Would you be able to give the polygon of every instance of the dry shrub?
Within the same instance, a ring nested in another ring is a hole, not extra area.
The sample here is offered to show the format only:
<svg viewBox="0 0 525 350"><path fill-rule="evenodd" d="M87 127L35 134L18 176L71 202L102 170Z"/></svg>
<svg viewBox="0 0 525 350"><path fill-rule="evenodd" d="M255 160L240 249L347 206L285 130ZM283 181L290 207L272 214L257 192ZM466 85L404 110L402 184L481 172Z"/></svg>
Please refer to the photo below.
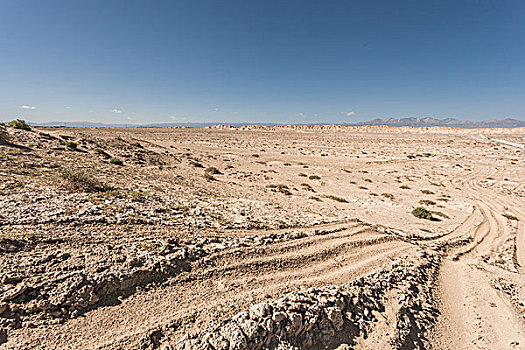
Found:
<svg viewBox="0 0 525 350"><path fill-rule="evenodd" d="M84 171L80 170L75 170L65 168L61 170L60 175L62 182L63 187L71 191L78 192L103 192L112 190L112 188L105 184L100 181Z"/></svg>

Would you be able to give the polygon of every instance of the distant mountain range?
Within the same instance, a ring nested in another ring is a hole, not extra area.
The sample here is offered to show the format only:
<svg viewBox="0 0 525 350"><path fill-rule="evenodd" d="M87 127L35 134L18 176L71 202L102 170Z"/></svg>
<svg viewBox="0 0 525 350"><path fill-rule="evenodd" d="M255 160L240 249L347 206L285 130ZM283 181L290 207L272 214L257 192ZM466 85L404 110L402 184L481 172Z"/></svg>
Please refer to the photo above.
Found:
<svg viewBox="0 0 525 350"><path fill-rule="evenodd" d="M354 123L340 123L341 125L354 126L369 126L376 125L422 127L448 127L471 128L504 128L525 127L525 121L509 118L501 120L473 121L458 120L453 118L441 119L437 119L429 117L423 118L409 117L411 118L389 118L375 119L370 121ZM190 123L169 123L133 124L110 124L87 122L67 122L53 121L55 122L35 123L29 123L30 125L41 126L56 126L79 127L174 127L190 127L199 128L219 124L227 124L236 127L247 125L263 125L267 126L286 125L277 123L255 123L251 122L241 123L220 123L216 122ZM309 123L304 125L317 125Z"/></svg>

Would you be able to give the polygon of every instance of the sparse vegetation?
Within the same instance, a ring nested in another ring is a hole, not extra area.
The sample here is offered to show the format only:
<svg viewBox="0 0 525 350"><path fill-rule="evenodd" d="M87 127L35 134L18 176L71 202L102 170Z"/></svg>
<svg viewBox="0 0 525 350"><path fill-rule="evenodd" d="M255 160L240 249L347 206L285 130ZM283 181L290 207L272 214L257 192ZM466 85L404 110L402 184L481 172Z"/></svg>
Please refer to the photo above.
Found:
<svg viewBox="0 0 525 350"><path fill-rule="evenodd" d="M424 189L420 191L424 194L431 195L435 193L431 191L426 189Z"/></svg>
<svg viewBox="0 0 525 350"><path fill-rule="evenodd" d="M67 143L65 144L67 148L73 149L77 149L78 146L77 143L76 143L72 141L67 141L69 142L65 142Z"/></svg>
<svg viewBox="0 0 525 350"><path fill-rule="evenodd" d="M400 189L410 189L410 187L406 185L402 185L401 184Z"/></svg>
<svg viewBox="0 0 525 350"><path fill-rule="evenodd" d="M390 199L394 199L394 195L390 193L382 193L381 195L386 198Z"/></svg>
<svg viewBox="0 0 525 350"><path fill-rule="evenodd" d="M420 199L419 204L424 205L434 205L437 203L431 200L428 200L424 199L426 200L421 200Z"/></svg>
<svg viewBox="0 0 525 350"><path fill-rule="evenodd" d="M317 180L321 179L321 177L317 175L310 175L308 178L311 180Z"/></svg>
<svg viewBox="0 0 525 350"><path fill-rule="evenodd" d="M19 119L17 119L8 123L7 126L11 127L16 129L29 130L31 129L29 125L23 120Z"/></svg>
<svg viewBox="0 0 525 350"><path fill-rule="evenodd" d="M322 201L319 197L315 196L310 196L309 199L314 200L320 202Z"/></svg>

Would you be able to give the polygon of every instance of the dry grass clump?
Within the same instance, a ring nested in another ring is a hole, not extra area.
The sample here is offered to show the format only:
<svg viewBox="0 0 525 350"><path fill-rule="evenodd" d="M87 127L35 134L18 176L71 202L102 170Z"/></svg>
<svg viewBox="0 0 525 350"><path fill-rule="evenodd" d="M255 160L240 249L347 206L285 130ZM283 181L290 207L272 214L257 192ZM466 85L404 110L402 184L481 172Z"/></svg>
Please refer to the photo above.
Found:
<svg viewBox="0 0 525 350"><path fill-rule="evenodd" d="M348 201L344 198L332 195L325 195L322 197L334 200L338 202L344 203L348 203Z"/></svg>
<svg viewBox="0 0 525 350"><path fill-rule="evenodd" d="M281 184L273 184L265 186L275 192L279 192L284 194L287 195L292 195L292 192L290 192L289 188L287 185Z"/></svg>
<svg viewBox="0 0 525 350"><path fill-rule="evenodd" d="M114 189L103 183L89 174L84 171L71 169L63 168L60 173L60 178L61 178L63 187L71 191L78 192L104 192L109 191Z"/></svg>
<svg viewBox="0 0 525 350"><path fill-rule="evenodd" d="M402 185L401 187L400 185L400 189L410 189L410 187L406 185Z"/></svg>
<svg viewBox="0 0 525 350"><path fill-rule="evenodd" d="M312 186L306 183L301 183L300 186L303 187L304 190L308 191L315 192L315 191Z"/></svg>
<svg viewBox="0 0 525 350"><path fill-rule="evenodd" d="M198 168L204 168L204 166L200 163L198 161L192 160L190 162L191 167L192 166Z"/></svg>
<svg viewBox="0 0 525 350"><path fill-rule="evenodd" d="M394 195L390 193L382 193L381 195L386 198L390 199L394 199Z"/></svg>
<svg viewBox="0 0 525 350"><path fill-rule="evenodd" d="M203 177L209 181L213 180L217 180L212 176L215 175L222 175L222 171L221 173L216 167L207 167L205 171Z"/></svg>
<svg viewBox="0 0 525 350"><path fill-rule="evenodd" d="M420 191L424 194L431 195L435 193L431 191L426 189L424 189Z"/></svg>
<svg viewBox="0 0 525 350"><path fill-rule="evenodd" d="M311 180L317 180L321 179L321 177L317 175L310 175L308 178Z"/></svg>
<svg viewBox="0 0 525 350"><path fill-rule="evenodd" d="M518 221L518 218L516 216L509 214L505 214L507 213L501 215L510 220L517 221Z"/></svg>
<svg viewBox="0 0 525 350"><path fill-rule="evenodd" d="M116 165L121 166L123 165L123 161L117 158L112 158L110 161L110 163Z"/></svg>
<svg viewBox="0 0 525 350"><path fill-rule="evenodd" d="M420 199L419 204L424 205L434 205L437 203L431 200L421 200Z"/></svg>

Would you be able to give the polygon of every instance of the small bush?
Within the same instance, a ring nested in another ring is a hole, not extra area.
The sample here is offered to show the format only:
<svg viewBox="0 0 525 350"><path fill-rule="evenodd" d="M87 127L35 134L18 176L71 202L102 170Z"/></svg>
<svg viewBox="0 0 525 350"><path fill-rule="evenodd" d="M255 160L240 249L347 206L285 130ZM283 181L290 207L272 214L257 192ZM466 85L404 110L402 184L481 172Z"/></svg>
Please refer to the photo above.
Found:
<svg viewBox="0 0 525 350"><path fill-rule="evenodd" d="M73 149L77 149L77 145L78 147L77 143L76 143L72 141L68 141L67 143L66 141L66 147L69 148Z"/></svg>
<svg viewBox="0 0 525 350"><path fill-rule="evenodd" d="M317 175L310 175L309 178L311 180L317 180L321 179L321 177Z"/></svg>
<svg viewBox="0 0 525 350"><path fill-rule="evenodd" d="M390 193L382 193L381 195L386 198L390 199L394 199L394 195Z"/></svg>
<svg viewBox="0 0 525 350"><path fill-rule="evenodd" d="M419 204L424 205L434 205L437 203L431 200L421 200L420 199Z"/></svg>
<svg viewBox="0 0 525 350"><path fill-rule="evenodd" d="M123 161L117 158L112 158L110 161L110 163L116 165L121 166L123 165Z"/></svg>
<svg viewBox="0 0 525 350"><path fill-rule="evenodd" d="M434 218L432 215L432 213L430 211L423 207L417 207L412 210L412 215L413 215L418 218L430 220L433 220Z"/></svg>
<svg viewBox="0 0 525 350"><path fill-rule="evenodd" d="M60 177L63 181L64 187L72 191L85 192L104 192L112 190L112 188L104 184L87 173L81 170L74 170L63 168L60 173Z"/></svg>
<svg viewBox="0 0 525 350"><path fill-rule="evenodd" d="M410 189L410 187L406 185L402 185L401 187L400 185L400 189Z"/></svg>
<svg viewBox="0 0 525 350"><path fill-rule="evenodd" d="M323 201L318 197L316 196L313 196L309 197L309 199L314 200L319 202Z"/></svg>
<svg viewBox="0 0 525 350"><path fill-rule="evenodd" d="M299 173L298 176L303 177L307 177L307 174L303 173Z"/></svg>
<svg viewBox="0 0 525 350"><path fill-rule="evenodd" d="M424 194L431 195L435 193L429 190L428 190L425 189L420 191Z"/></svg>
<svg viewBox="0 0 525 350"><path fill-rule="evenodd" d="M30 127L24 120L18 119L12 121L7 124L8 126L17 129L30 130Z"/></svg>

